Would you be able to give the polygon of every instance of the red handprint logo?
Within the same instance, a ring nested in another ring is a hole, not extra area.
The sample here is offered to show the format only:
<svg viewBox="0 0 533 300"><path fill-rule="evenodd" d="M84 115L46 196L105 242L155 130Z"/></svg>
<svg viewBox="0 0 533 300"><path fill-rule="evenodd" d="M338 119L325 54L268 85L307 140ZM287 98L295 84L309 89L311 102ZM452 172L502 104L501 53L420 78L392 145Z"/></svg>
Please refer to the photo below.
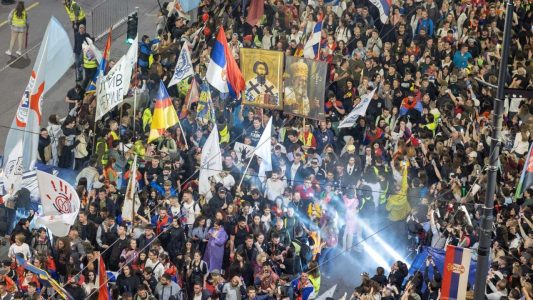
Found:
<svg viewBox="0 0 533 300"><path fill-rule="evenodd" d="M53 206L58 212L62 214L71 213L72 209L71 210L72 194L68 188L67 184L60 180L58 180L58 184L51 179L51 184L56 194L52 196L49 194L46 195L49 200L53 202Z"/></svg>

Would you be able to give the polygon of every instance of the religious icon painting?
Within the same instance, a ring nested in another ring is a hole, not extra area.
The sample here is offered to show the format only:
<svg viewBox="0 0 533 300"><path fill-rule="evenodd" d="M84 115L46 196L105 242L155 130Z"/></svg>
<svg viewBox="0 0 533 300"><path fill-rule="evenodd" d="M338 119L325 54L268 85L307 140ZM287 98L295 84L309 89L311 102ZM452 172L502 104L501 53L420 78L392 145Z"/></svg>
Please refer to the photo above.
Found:
<svg viewBox="0 0 533 300"><path fill-rule="evenodd" d="M240 58L241 70L246 83L244 96L242 103L245 105L257 106L262 108L283 110L281 89L282 87L283 63L283 52L258 49L240 48Z"/></svg>
<svg viewBox="0 0 533 300"><path fill-rule="evenodd" d="M290 114L306 118L318 120L325 120L324 106L327 65L325 62L301 58L297 57L287 56L285 60L284 93L284 103L283 108L284 112Z"/></svg>

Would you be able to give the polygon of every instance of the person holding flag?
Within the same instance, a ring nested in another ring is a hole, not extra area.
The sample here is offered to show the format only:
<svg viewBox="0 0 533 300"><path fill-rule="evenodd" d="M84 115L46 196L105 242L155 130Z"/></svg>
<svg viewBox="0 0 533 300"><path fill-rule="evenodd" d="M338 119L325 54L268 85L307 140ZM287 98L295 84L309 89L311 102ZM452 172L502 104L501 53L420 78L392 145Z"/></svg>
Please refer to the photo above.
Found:
<svg viewBox="0 0 533 300"><path fill-rule="evenodd" d="M220 92L223 93L230 93L234 98L238 97L245 88L245 81L240 69L232 54L227 42L225 33L223 27L220 27L214 44L211 53L211 59L207 68L206 78L208 82Z"/></svg>
<svg viewBox="0 0 533 300"><path fill-rule="evenodd" d="M86 47L83 52L83 67L85 74L85 80L84 80L82 85L84 88L88 85L90 80L95 77L97 76L98 64L95 54L93 50L87 47Z"/></svg>
<svg viewBox="0 0 533 300"><path fill-rule="evenodd" d="M112 30L110 27L108 34L105 48L101 59L99 64L98 64L95 51L91 47L87 47L84 49L83 66L85 70L85 78L82 87L86 89L86 93L92 93L96 92L96 84L100 75L105 75L106 71L107 63L110 53L112 37Z"/></svg>
<svg viewBox="0 0 533 300"><path fill-rule="evenodd" d="M194 72L192 63L191 58L190 50L191 46L190 43L186 42L183 45L179 55L177 59L175 70L173 76L168 85L170 87L177 84L181 81L191 76L194 76Z"/></svg>
<svg viewBox="0 0 533 300"><path fill-rule="evenodd" d="M312 32L309 37L304 47L303 54L305 58L309 58L313 59L317 58L320 50L320 46L322 35L322 26L323 22L324 21L320 20L315 25Z"/></svg>
<svg viewBox="0 0 533 300"><path fill-rule="evenodd" d="M166 129L174 126L180 123L178 116L174 107L171 99L164 85L163 81L160 81L159 90L156 98L152 120L150 131L148 139L148 143L149 143L163 136L163 134L166 130Z"/></svg>

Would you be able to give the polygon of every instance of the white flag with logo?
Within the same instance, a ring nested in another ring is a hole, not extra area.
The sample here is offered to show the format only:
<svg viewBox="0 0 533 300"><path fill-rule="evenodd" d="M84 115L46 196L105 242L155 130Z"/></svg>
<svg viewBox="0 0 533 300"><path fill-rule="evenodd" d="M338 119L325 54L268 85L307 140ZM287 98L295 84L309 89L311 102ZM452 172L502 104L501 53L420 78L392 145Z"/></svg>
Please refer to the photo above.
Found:
<svg viewBox="0 0 533 300"><path fill-rule="evenodd" d="M361 98L361 102L355 107L353 109L340 123L338 127L339 128L349 128L353 126L357 120L359 116L364 116L369 105L371 100L373 97L377 89L375 89L369 93L362 96Z"/></svg>
<svg viewBox="0 0 533 300"><path fill-rule="evenodd" d="M176 67L172 78L169 83L168 87L175 85L184 79L190 76L193 76L194 74L193 66L191 58L190 49L189 50L190 44L187 42L185 42L182 47L181 51L177 60Z"/></svg>
<svg viewBox="0 0 533 300"><path fill-rule="evenodd" d="M122 208L122 220L132 222L136 210L140 207L140 200L137 196L137 154L135 156L130 169L130 173L128 183L126 190L124 202Z"/></svg>
<svg viewBox="0 0 533 300"><path fill-rule="evenodd" d="M100 119L107 113L115 107L123 102L124 95L127 95L130 83L134 65L137 60L138 43L136 38L130 47L126 55L123 56L108 73L108 74L98 80L96 93L97 97L96 120Z"/></svg>
<svg viewBox="0 0 533 300"><path fill-rule="evenodd" d="M4 186L7 193L13 193L19 190L22 184L23 170L23 166L22 164L23 160L21 156L20 156L23 152L23 143L21 138L9 154L5 167L3 171L4 181Z"/></svg>
<svg viewBox="0 0 533 300"><path fill-rule="evenodd" d="M68 35L60 23L56 18L52 17L49 22L45 33L27 85L23 94L10 129L7 136L4 153L5 157L11 158L5 163L10 163L9 160L22 161L23 170L28 171L32 169L38 156L38 146L39 134L42 112L42 108L43 97L65 73L74 62L74 56ZM17 152L13 151L22 140L22 152Z"/></svg>
<svg viewBox="0 0 533 300"><path fill-rule="evenodd" d="M39 227L41 225L49 228L53 235L60 237L67 236L71 227L75 222L80 210L80 199L75 189L66 181L54 175L41 171L37 171L37 179L43 212L42 216L37 217L36 223Z"/></svg>
<svg viewBox="0 0 533 300"><path fill-rule="evenodd" d="M86 37L84 42L82 44L82 49L89 48L93 53L99 65L103 56L101 51L95 46L93 40L90 38Z"/></svg>
<svg viewBox="0 0 533 300"><path fill-rule="evenodd" d="M272 171L272 163L271 159L272 147L271 143L272 129L272 117L271 117L261 136L254 153L256 155L262 159L259 169L259 175L263 181L267 180L266 179L266 171Z"/></svg>
<svg viewBox="0 0 533 300"><path fill-rule="evenodd" d="M215 124L211 132L202 149L201 155L201 159L199 181L199 195L205 195L210 189L210 183L209 178L219 173L223 170L222 167L222 158L219 140L218 131L216 124Z"/></svg>

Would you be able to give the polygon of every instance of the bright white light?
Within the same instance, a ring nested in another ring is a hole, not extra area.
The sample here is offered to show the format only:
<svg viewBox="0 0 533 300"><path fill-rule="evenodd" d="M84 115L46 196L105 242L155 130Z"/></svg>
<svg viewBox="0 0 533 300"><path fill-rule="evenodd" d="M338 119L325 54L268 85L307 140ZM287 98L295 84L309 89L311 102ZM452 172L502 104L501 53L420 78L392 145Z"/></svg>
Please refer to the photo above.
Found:
<svg viewBox="0 0 533 300"><path fill-rule="evenodd" d="M400 261L404 262L404 257L403 257L379 236L379 233L375 234L374 235L375 231L371 228L365 222L361 220L358 220L359 225L362 226L363 230L367 232L370 236L371 234L373 236L368 239L373 239L378 242L379 245L396 261ZM406 262L408 269L411 265L407 262Z"/></svg>
<svg viewBox="0 0 533 300"><path fill-rule="evenodd" d="M386 271L390 271L390 266L387 262L376 250L366 243L366 241L362 241L360 244L363 248L364 249L364 253L370 256L377 264L379 266L383 267Z"/></svg>

